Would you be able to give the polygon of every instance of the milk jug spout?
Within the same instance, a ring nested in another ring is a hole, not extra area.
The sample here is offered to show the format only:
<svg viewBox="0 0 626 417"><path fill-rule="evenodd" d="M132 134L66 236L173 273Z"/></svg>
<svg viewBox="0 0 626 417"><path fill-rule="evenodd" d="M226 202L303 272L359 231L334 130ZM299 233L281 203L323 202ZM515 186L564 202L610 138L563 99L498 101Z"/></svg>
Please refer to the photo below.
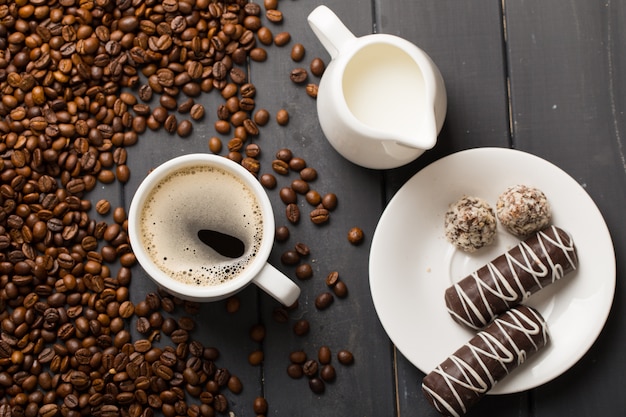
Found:
<svg viewBox="0 0 626 417"><path fill-rule="evenodd" d="M430 113L424 113L419 128L411 132L407 132L402 135L398 135L394 138L389 138L396 143L404 147L425 151L431 149L436 145L438 133L439 132L434 112Z"/></svg>

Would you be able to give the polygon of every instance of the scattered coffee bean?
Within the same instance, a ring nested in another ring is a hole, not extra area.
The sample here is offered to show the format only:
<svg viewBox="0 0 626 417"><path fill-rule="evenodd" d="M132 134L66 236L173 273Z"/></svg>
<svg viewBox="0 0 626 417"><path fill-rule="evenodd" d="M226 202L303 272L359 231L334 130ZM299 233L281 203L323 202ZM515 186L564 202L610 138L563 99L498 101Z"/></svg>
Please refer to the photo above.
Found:
<svg viewBox="0 0 626 417"><path fill-rule="evenodd" d="M310 250L309 246L303 243L299 242L297 242L294 248L295 250L300 256L305 257L309 255L310 254Z"/></svg>
<svg viewBox="0 0 626 417"><path fill-rule="evenodd" d="M339 350L337 354L337 358L339 362L343 365L350 365L354 362L354 358L352 353L350 351L346 350Z"/></svg>
<svg viewBox="0 0 626 417"><path fill-rule="evenodd" d="M354 245L358 245L363 242L364 235L363 230L358 227L352 227L348 232L347 237L349 242Z"/></svg>
<svg viewBox="0 0 626 417"><path fill-rule="evenodd" d="M292 159L293 155L293 154L291 150L286 148L281 148L283 149L278 150L276 154L276 159L288 163Z"/></svg>
<svg viewBox="0 0 626 417"><path fill-rule="evenodd" d="M308 96L312 98L316 99L318 95L319 88L318 84L312 83L310 83L306 85L305 90Z"/></svg>
<svg viewBox="0 0 626 417"><path fill-rule="evenodd" d="M292 69L290 73L290 77L291 81L298 84L303 83L307 80L308 76L307 70L304 68L299 67L299 68Z"/></svg>
<svg viewBox="0 0 626 417"><path fill-rule="evenodd" d="M283 46L290 42L291 38L291 34L288 32L280 32L274 36L274 42L276 46Z"/></svg>
<svg viewBox="0 0 626 417"><path fill-rule="evenodd" d="M287 205L286 210L286 216L289 222L293 224L297 224L299 222L300 216L300 212L299 208L296 204L292 203Z"/></svg>
<svg viewBox="0 0 626 417"><path fill-rule="evenodd" d="M306 263L297 266L296 269L295 273L297 278L301 280L305 280L310 279L313 275L313 270L310 264Z"/></svg>
<svg viewBox="0 0 626 417"><path fill-rule="evenodd" d="M317 172L314 168L310 167L306 167L301 170L299 174L301 179L307 182L309 182L313 181L317 179Z"/></svg>
<svg viewBox="0 0 626 417"><path fill-rule="evenodd" d="M338 200L336 194L332 193L327 193L329 194L325 194L322 198L322 203L323 207L330 211L333 211L337 206Z"/></svg>
<svg viewBox="0 0 626 417"><path fill-rule="evenodd" d="M261 364L262 363L264 358L264 354L262 350L255 350L249 354L248 359L249 364L253 366L257 366Z"/></svg>
<svg viewBox="0 0 626 417"><path fill-rule="evenodd" d="M295 203L296 203L297 199L296 191L291 187L284 187L280 189L279 194L280 199L286 204Z"/></svg>
<svg viewBox="0 0 626 417"><path fill-rule="evenodd" d="M296 192L303 195L306 194L309 190L309 184L305 181L301 179L294 179L291 184L291 188Z"/></svg>
<svg viewBox="0 0 626 417"><path fill-rule="evenodd" d="M276 187L277 183L276 177L272 174L266 173L267 174L262 174L260 178L260 182L265 188L269 189L273 189Z"/></svg>
<svg viewBox="0 0 626 417"><path fill-rule="evenodd" d="M276 120L279 125L284 126L288 124L289 120L289 115L288 111L284 109L281 109L277 111L276 116Z"/></svg>
<svg viewBox="0 0 626 417"><path fill-rule="evenodd" d="M316 297L315 302L315 307L319 310L324 310L326 309L333 303L334 299L332 293L328 292L323 292Z"/></svg>
<svg viewBox="0 0 626 417"><path fill-rule="evenodd" d="M287 175L289 172L289 167L288 163L282 160L278 159L277 159L272 162L272 169L277 173L281 175Z"/></svg>
<svg viewBox="0 0 626 417"><path fill-rule="evenodd" d="M333 287L333 292L336 296L340 298L344 298L347 297L348 293L348 289L344 281L338 281Z"/></svg>
<svg viewBox="0 0 626 417"><path fill-rule="evenodd" d="M284 226L278 226L275 233L275 238L278 242L282 242L287 240L289 237L290 233L288 227Z"/></svg>
<svg viewBox="0 0 626 417"><path fill-rule="evenodd" d="M288 365L287 369L287 373L290 377L294 379L298 379L302 378L304 374L303 370L302 365L294 363Z"/></svg>
<svg viewBox="0 0 626 417"><path fill-rule="evenodd" d="M302 169L306 168L307 165L305 160L299 157L294 157L289 160L289 168L299 173Z"/></svg>
<svg viewBox="0 0 626 417"><path fill-rule="evenodd" d="M267 414L268 408L268 404L267 400L263 397L256 397L253 403L253 410L256 414L261 415L263 415Z"/></svg>
<svg viewBox="0 0 626 417"><path fill-rule="evenodd" d="M325 384L323 380L319 378L311 378L309 381L309 386L312 391L316 394L320 394L324 393L325 389Z"/></svg>
<svg viewBox="0 0 626 417"><path fill-rule="evenodd" d="M305 197L306 201L313 206L317 206L317 205L321 204L321 200L322 198L318 191L312 190L310 190L306 193Z"/></svg>
<svg viewBox="0 0 626 417"><path fill-rule="evenodd" d="M290 352L289 359L292 363L299 364L303 364L307 360L307 356L306 352L302 350L301 350Z"/></svg>
<svg viewBox="0 0 626 417"><path fill-rule="evenodd" d="M319 367L319 365L317 361L313 359L308 360L303 363L302 368L304 375L305 375L309 377L313 377L317 375Z"/></svg>
<svg viewBox="0 0 626 417"><path fill-rule="evenodd" d="M266 331L265 326L262 324L255 324L250 330L250 338L254 341L258 343L260 343L265 339Z"/></svg>
<svg viewBox="0 0 626 417"><path fill-rule="evenodd" d="M327 209L323 208L316 208L310 212L310 218L313 223L319 225L326 223L327 223L330 217L329 212Z"/></svg>
<svg viewBox="0 0 626 417"><path fill-rule="evenodd" d="M327 276L325 281L327 286L332 287L334 287L339 281L339 273L336 271L331 271Z"/></svg>
<svg viewBox="0 0 626 417"><path fill-rule="evenodd" d="M298 43L294 44L291 50L291 59L295 62L299 62L304 58L305 52L305 48L301 43Z"/></svg>
<svg viewBox="0 0 626 417"><path fill-rule="evenodd" d="M111 203L107 200L101 199L103 200L99 200L96 204L96 210L98 214L104 215L108 214L111 208Z"/></svg>
<svg viewBox="0 0 626 417"><path fill-rule="evenodd" d="M227 298L226 303L226 311L231 314L233 314L240 310L239 309L241 304L240 298L239 297L235 295L236 296L231 296Z"/></svg>
<svg viewBox="0 0 626 417"><path fill-rule="evenodd" d="M255 123L259 126L265 126L268 122L270 118L269 112L265 109L259 109L254 115L253 119Z"/></svg>
<svg viewBox="0 0 626 417"><path fill-rule="evenodd" d="M300 261L300 255L294 250L286 250L281 256L281 262L285 265L295 265L299 263Z"/></svg>
<svg viewBox="0 0 626 417"><path fill-rule="evenodd" d="M294 333L298 336L303 336L309 333L310 329L310 323L305 319L301 319L297 321L296 321L293 327L293 329Z"/></svg>
<svg viewBox="0 0 626 417"><path fill-rule="evenodd" d="M320 377L323 381L328 382L333 382L336 378L336 371L334 367L330 364L323 365L320 371Z"/></svg>
<svg viewBox="0 0 626 417"><path fill-rule="evenodd" d="M330 363L332 358L331 351L329 347L324 345L325 346L321 346L318 350L318 360L320 364L325 365Z"/></svg>
<svg viewBox="0 0 626 417"><path fill-rule="evenodd" d="M323 73L325 69L325 65L322 59L320 58L315 58L311 61L310 66L310 70L312 74L318 77L320 77Z"/></svg>

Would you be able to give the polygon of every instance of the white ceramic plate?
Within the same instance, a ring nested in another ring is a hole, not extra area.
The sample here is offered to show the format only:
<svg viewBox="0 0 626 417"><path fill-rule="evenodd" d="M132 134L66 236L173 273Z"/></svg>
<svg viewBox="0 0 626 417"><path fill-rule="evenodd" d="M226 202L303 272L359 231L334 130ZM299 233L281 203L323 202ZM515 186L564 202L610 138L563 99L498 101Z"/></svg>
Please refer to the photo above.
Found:
<svg viewBox="0 0 626 417"><path fill-rule="evenodd" d="M444 237L443 217L449 205L465 195L483 197L494 207L499 194L512 184L534 185L546 194L553 212L553 223L571 233L578 250L579 268L556 283L532 295L527 304L537 308L547 321L551 338L550 344L509 375L491 390L490 394L503 394L528 390L551 380L566 371L581 358L597 338L608 316L615 290L615 258L613 245L603 217L590 197L576 181L558 167L538 157L519 151L501 148L478 148L450 155L437 161L420 171L403 186L392 199L382 215L373 237L370 258L370 285L374 304L382 325L393 342L406 358L424 373L429 372L476 334L454 322L447 312L444 300L445 289L518 243L518 239L508 233L499 225L495 244L470 254L455 249Z"/></svg>

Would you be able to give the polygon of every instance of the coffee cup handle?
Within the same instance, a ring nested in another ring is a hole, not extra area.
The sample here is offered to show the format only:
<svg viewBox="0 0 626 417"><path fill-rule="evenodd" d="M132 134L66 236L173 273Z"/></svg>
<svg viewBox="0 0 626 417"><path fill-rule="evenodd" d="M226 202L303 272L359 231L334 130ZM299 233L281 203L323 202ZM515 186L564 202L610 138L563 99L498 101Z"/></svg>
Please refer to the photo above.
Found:
<svg viewBox="0 0 626 417"><path fill-rule="evenodd" d="M266 264L256 276L253 281L256 285L281 303L286 306L290 306L294 304L300 295L300 288L290 279L277 269L267 262Z"/></svg>
<svg viewBox="0 0 626 417"><path fill-rule="evenodd" d="M354 35L343 23L333 11L326 6L320 5L311 12L307 19L310 26L317 37L333 59L337 56L345 44L357 38Z"/></svg>

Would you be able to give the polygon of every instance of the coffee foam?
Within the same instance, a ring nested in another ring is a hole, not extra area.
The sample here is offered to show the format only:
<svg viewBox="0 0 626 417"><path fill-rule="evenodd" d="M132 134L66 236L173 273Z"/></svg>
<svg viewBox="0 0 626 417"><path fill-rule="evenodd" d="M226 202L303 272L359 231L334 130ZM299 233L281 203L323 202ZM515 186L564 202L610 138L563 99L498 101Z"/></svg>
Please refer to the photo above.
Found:
<svg viewBox="0 0 626 417"><path fill-rule="evenodd" d="M218 167L195 166L181 169L170 174L158 183L147 197L141 214L140 227L142 244L157 267L174 279L187 284L203 286L217 285L237 277L253 262L260 248L263 237L263 219L261 207L254 193L239 179L232 174ZM241 257L234 259L222 256L198 238L197 234L200 229L211 229L234 236L244 242L245 252Z"/></svg>

